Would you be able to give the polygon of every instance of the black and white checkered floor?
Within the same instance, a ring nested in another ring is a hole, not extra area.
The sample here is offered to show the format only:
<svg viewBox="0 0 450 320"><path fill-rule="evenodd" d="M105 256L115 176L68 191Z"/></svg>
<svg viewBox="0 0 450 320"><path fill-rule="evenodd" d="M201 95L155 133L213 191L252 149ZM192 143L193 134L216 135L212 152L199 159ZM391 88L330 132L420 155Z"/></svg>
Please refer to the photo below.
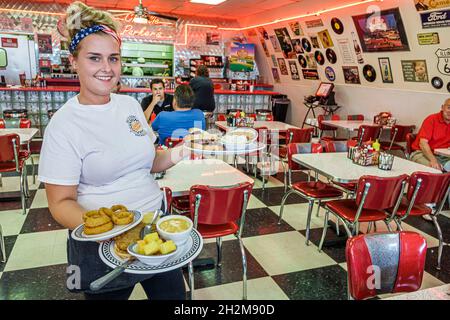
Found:
<svg viewBox="0 0 450 320"><path fill-rule="evenodd" d="M332 299L346 299L346 279L345 244L325 248L322 254L318 252L317 247L323 227L323 211L318 218L313 214L311 235L312 243L309 247L305 245L305 232L307 205L304 200L296 196L290 197L286 206L282 224L277 225L279 208L284 192L282 174L271 178L264 192L260 180L255 180L255 187L248 208L243 238L248 260L248 298L265 300ZM0 221L6 240L6 251L8 259L6 263L0 263L0 300L43 299L83 299L83 294L73 294L66 290L66 246L67 230L54 221L49 211L44 186L38 182L32 185L32 179L29 175L31 196L27 204L29 209L26 215L22 215L20 200L6 198L12 195L18 195L19 177L12 175L3 176L3 186L0 190ZM223 249L223 267L206 270L195 270L195 299L240 299L242 295L242 267L238 242L232 237L224 238ZM433 224L420 218L412 217L407 219L404 229L421 233L427 239L428 247L425 275L422 288L429 288L450 282L450 214L446 211L439 219L445 242L441 272L435 269L438 242ZM216 254L215 240L206 242L200 257L210 257ZM137 284L130 299L145 299L146 295L141 287ZM306 178L303 174L294 174L294 181ZM338 238L333 232L328 231L327 239ZM377 230L382 232L386 228L380 223ZM365 231L368 227L362 223L361 232Z"/></svg>

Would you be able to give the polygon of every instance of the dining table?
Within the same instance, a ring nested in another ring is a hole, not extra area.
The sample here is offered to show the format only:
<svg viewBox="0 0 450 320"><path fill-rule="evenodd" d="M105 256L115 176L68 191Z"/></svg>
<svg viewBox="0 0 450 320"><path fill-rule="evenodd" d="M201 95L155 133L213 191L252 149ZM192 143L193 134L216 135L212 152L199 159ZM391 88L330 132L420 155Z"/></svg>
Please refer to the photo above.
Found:
<svg viewBox="0 0 450 320"><path fill-rule="evenodd" d="M266 127L268 131L272 131L285 132L290 128L295 129L300 129L300 128L283 122L277 121L254 121L253 128L257 128ZM227 132L228 131L235 128L228 125L227 121L216 121L215 124L217 127Z"/></svg>
<svg viewBox="0 0 450 320"><path fill-rule="evenodd" d="M352 132L358 131L360 126L363 125L376 125L373 121L365 120L323 120L321 124L337 128L344 129L347 133L348 138L350 139ZM392 127L384 125L383 127L383 131L387 130L391 130Z"/></svg>
<svg viewBox="0 0 450 320"><path fill-rule="evenodd" d="M8 128L6 129L0 129L0 135L13 134L18 134L20 138L20 143L23 144L29 143L32 139L38 132L39 130L36 128Z"/></svg>
<svg viewBox="0 0 450 320"><path fill-rule="evenodd" d="M414 172L419 171L433 173L441 173L441 171L418 163L395 156L391 170L383 170L378 168L378 166L363 166L355 164L347 157L347 152L340 152L336 153L325 153L303 154L297 154L292 157L293 161L326 177L334 182L341 183L354 183L358 181L361 176L370 175L381 177L395 177L404 174L410 175Z"/></svg>
<svg viewBox="0 0 450 320"><path fill-rule="evenodd" d="M439 148L434 150L434 154L443 156L448 157L450 157L450 148Z"/></svg>
<svg viewBox="0 0 450 320"><path fill-rule="evenodd" d="M181 161L171 168L167 170L162 179L157 180L160 187L169 187L172 191L172 195L175 197L188 195L191 187L194 185L206 185L216 187L221 187L235 185L240 183L249 182L253 183L254 180L234 167L219 159L202 159L200 160L183 160Z"/></svg>
<svg viewBox="0 0 450 320"><path fill-rule="evenodd" d="M440 286L424 289L418 291L401 294L389 297L383 300L450 300L450 284L446 284Z"/></svg>

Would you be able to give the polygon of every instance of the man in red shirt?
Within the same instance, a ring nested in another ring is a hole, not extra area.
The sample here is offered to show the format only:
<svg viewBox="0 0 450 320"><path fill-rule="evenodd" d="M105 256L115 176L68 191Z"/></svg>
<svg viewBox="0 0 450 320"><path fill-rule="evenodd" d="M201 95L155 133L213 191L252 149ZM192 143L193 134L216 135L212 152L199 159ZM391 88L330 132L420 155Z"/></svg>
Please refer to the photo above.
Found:
<svg viewBox="0 0 450 320"><path fill-rule="evenodd" d="M450 158L448 157L434 154L434 149L446 148L450 148L450 97L444 103L440 112L429 116L425 119L415 141L412 145L412 150L415 150L411 155L411 160L434 168L440 170L450 171Z"/></svg>

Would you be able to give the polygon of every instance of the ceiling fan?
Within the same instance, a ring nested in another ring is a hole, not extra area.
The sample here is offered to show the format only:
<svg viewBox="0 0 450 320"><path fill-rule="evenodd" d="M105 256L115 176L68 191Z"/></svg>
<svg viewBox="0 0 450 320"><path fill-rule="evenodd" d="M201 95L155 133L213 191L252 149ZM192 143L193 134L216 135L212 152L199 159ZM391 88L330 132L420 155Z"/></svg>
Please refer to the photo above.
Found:
<svg viewBox="0 0 450 320"><path fill-rule="evenodd" d="M134 20L131 20L138 23L147 23L148 21L152 21L153 17L155 17L167 20L174 21L178 21L178 17L171 16L162 14L156 12L150 11L142 5L142 0L139 0L139 4L135 7L133 11L129 10L109 10L114 16L119 18L124 17L130 17Z"/></svg>

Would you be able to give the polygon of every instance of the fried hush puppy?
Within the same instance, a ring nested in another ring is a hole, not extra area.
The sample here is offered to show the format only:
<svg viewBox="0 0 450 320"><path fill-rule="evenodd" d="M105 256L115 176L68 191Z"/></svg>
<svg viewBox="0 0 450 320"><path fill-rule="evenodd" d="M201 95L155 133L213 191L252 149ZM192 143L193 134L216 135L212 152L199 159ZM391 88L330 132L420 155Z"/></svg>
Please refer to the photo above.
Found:
<svg viewBox="0 0 450 320"><path fill-rule="evenodd" d="M98 210L92 210L87 212L83 215L84 227L84 233L87 235L94 235L103 233L109 231L113 229L114 225L126 225L134 221L134 213L128 211L126 207L122 205L115 205L110 208L103 207Z"/></svg>

